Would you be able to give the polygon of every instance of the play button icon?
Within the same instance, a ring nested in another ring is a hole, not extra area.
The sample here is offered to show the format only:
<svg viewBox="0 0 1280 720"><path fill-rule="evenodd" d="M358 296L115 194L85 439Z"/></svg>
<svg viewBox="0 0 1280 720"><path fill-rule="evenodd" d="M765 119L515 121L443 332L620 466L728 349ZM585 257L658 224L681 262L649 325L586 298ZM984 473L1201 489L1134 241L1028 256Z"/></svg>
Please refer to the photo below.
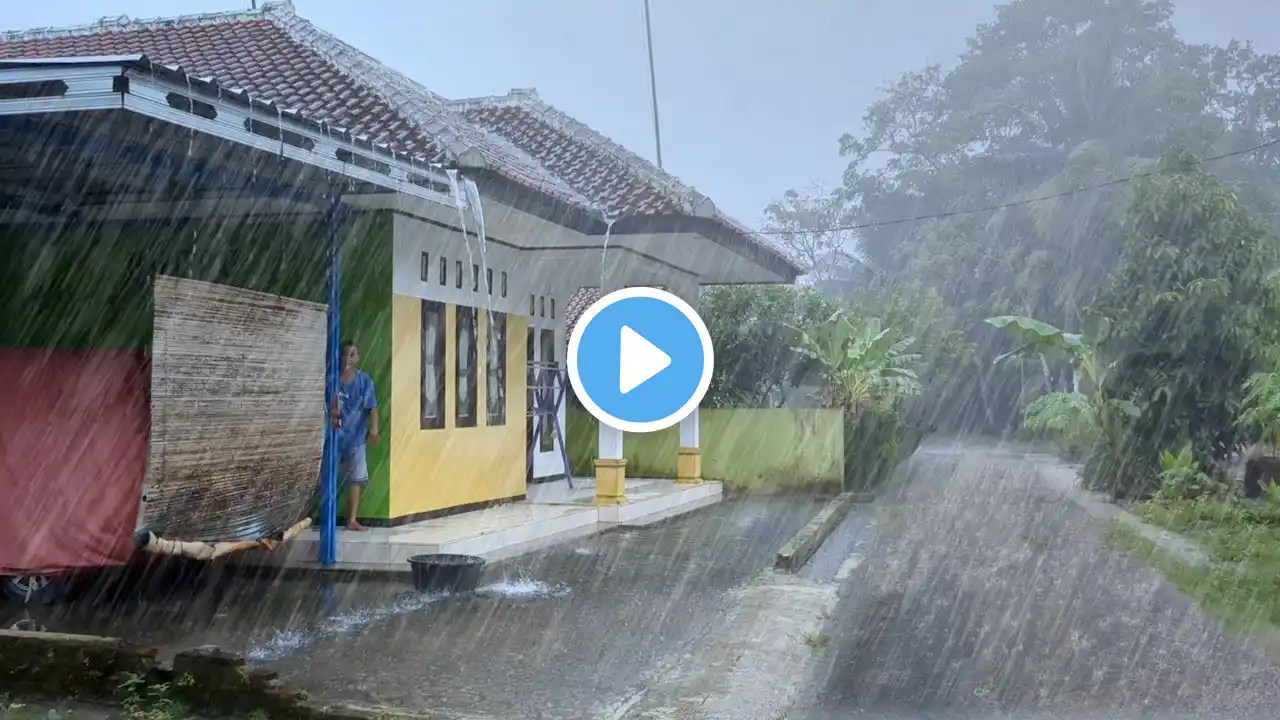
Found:
<svg viewBox="0 0 1280 720"><path fill-rule="evenodd" d="M567 362L571 385L583 406L602 423L626 432L653 432L677 424L698 406L710 385L714 359L710 336L704 323L690 305L671 293L650 287L632 287L610 293L590 306L578 320L569 339Z"/></svg>
<svg viewBox="0 0 1280 720"><path fill-rule="evenodd" d="M671 357L629 327L624 325L621 329L619 381L619 392L624 395L630 392L671 365Z"/></svg>

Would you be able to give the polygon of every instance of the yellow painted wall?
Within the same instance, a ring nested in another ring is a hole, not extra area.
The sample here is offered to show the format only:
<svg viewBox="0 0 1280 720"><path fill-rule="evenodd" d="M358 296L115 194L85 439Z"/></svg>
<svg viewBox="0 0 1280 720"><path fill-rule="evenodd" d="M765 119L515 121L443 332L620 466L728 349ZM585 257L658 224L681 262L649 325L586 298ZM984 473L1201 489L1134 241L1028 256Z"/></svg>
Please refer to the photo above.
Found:
<svg viewBox="0 0 1280 720"><path fill-rule="evenodd" d="M507 409L505 426L486 427L487 386L483 373L477 378L478 427L455 428L456 378L456 306L448 304L446 314L445 429L420 430L421 390L421 299L397 294L392 298L392 324L391 425L390 518L394 518L521 495L526 491L526 318L515 315L507 315ZM481 310L478 318L477 361L479 369L487 368L487 326Z"/></svg>

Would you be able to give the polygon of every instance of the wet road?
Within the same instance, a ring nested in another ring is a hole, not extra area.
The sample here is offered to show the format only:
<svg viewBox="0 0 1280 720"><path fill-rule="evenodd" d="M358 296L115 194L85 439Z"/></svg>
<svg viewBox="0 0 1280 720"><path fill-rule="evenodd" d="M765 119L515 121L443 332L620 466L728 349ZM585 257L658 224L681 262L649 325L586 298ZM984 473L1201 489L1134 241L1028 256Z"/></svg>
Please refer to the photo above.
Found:
<svg viewBox="0 0 1280 720"><path fill-rule="evenodd" d="M1280 717L1280 674L1256 649L1225 631L1155 572L1101 541L1101 528L1055 484L1040 479L1031 460L1015 454L941 449L921 449L873 506L856 507L801 573L805 581L837 590L834 610L814 620L823 638L796 635L794 642L814 647L792 671L776 669L759 682L795 683L801 703L785 716L739 705L723 718L771 720L988 720L1127 720L1131 718L1251 720ZM661 525L589 538L493 568L483 593L468 598L434 599L416 596L399 583L238 582L183 602L149 602L109 616L81 609L38 618L52 629L120 634L173 648L215 643L245 652L319 697L491 718L560 719L632 717L620 704L672 676L710 667L728 604L790 535L809 520L820 502L780 499L727 502ZM776 635L798 598L785 595L769 620L742 628ZM687 715L647 714L636 704L637 717L670 719ZM725 685L711 673L699 693ZM739 661L722 658L729 673ZM678 707L658 697L655 707Z"/></svg>
<svg viewBox="0 0 1280 720"><path fill-rule="evenodd" d="M1224 630L1145 565L1103 545L1098 525L1058 490L1038 481L1032 464L1019 456L941 451L921 451L875 506L855 511L805 572L839 582L841 598L828 624L830 642L805 706L788 716L805 720L858 718L933 719L1024 718L1229 718L1243 720L1280 717L1280 675L1257 650Z"/></svg>
<svg viewBox="0 0 1280 720"><path fill-rule="evenodd" d="M818 500L780 498L728 501L658 525L597 535L494 567L481 593L473 597L434 599L416 595L404 583L291 581L270 584L240 580L186 599L127 604L108 614L79 603L64 611L35 610L49 630L111 634L174 649L213 643L242 652L280 672L283 679L321 698L492 718L594 718L609 714L606 708L645 686L653 675L677 662L686 647L705 634L723 612L722 596L771 564L774 552L822 506Z"/></svg>

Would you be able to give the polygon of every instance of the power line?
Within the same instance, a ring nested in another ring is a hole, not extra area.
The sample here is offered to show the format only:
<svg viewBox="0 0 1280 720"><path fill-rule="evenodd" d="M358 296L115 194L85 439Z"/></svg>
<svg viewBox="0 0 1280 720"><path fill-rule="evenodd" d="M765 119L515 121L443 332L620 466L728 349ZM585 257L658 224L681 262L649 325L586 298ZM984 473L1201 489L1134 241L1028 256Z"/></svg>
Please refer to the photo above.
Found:
<svg viewBox="0 0 1280 720"><path fill-rule="evenodd" d="M856 224L820 228L789 231L779 230L756 230L756 234L767 236L802 235L848 231L889 226L984 213L1039 203L1068 197L1124 184L1140 179L1160 174L1158 170L1151 170L1061 192L979 207ZM1191 165L1198 166L1203 164L1248 154L1280 144L1279 138L1261 144L1198 160Z"/></svg>

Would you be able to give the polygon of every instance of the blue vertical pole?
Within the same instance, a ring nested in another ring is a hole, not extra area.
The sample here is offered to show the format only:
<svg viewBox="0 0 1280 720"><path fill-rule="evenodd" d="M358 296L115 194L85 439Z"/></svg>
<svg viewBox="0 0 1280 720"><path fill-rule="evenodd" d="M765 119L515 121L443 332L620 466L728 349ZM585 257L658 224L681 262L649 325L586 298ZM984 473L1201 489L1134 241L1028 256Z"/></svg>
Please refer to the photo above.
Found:
<svg viewBox="0 0 1280 720"><path fill-rule="evenodd" d="M327 428L322 460L320 538L317 561L323 566L332 566L337 561L337 540L338 458L337 431L330 419L329 410L338 391L341 368L340 345L340 291L341 287L339 241L340 237L339 197L335 194L326 214L328 236L327 249L329 264L326 286L327 302L327 336L325 414Z"/></svg>

